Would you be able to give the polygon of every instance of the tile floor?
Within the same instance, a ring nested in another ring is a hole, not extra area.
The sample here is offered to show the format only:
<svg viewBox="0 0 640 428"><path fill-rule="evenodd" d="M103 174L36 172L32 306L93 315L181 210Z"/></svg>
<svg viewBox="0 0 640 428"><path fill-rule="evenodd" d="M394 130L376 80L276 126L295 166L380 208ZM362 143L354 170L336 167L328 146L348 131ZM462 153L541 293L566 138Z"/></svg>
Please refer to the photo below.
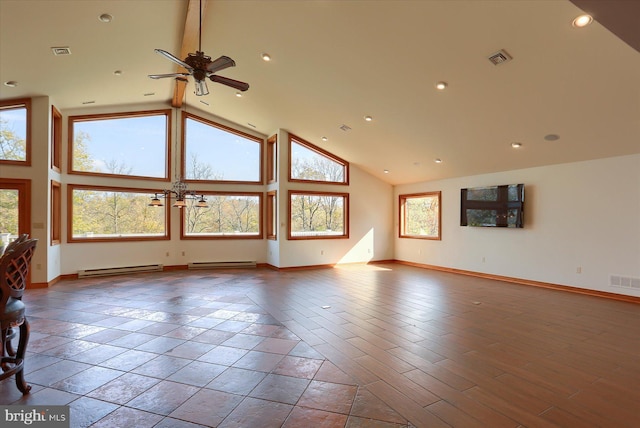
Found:
<svg viewBox="0 0 640 428"><path fill-rule="evenodd" d="M25 296L32 332L26 364L26 379L33 387L31 395L21 396L11 378L0 382L0 404L70 405L72 427L144 428L229 427L252 428L278 427L473 428L640 428L640 310L638 304L411 267L392 263L282 272L266 269L182 271L63 281L45 290L28 290Z"/></svg>
<svg viewBox="0 0 640 428"><path fill-rule="evenodd" d="M32 387L31 394L22 397L10 378L0 383L0 404L25 404L70 405L72 427L172 427L357 427L361 426L394 427L408 426L408 421L365 390L358 387L356 382L252 300L249 295L262 284L261 276L269 272L246 271L185 271L65 281L45 290L28 290L26 297L31 333L26 362L26 379Z"/></svg>

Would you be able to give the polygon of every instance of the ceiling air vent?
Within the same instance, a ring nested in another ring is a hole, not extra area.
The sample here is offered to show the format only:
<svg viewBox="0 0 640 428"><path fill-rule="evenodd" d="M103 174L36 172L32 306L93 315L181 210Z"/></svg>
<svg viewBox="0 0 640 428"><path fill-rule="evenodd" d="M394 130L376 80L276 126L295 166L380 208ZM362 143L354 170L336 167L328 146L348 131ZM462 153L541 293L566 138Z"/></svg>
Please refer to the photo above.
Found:
<svg viewBox="0 0 640 428"><path fill-rule="evenodd" d="M497 65L498 65L502 64L511 60L512 58L505 50L501 50L489 56L488 58L492 64Z"/></svg>
<svg viewBox="0 0 640 428"><path fill-rule="evenodd" d="M52 47L53 54L57 56L64 55L71 55L71 51L69 47Z"/></svg>
<svg viewBox="0 0 640 428"><path fill-rule="evenodd" d="M348 125L344 124L339 127L341 130L346 132L347 131L351 130L351 126L350 128Z"/></svg>

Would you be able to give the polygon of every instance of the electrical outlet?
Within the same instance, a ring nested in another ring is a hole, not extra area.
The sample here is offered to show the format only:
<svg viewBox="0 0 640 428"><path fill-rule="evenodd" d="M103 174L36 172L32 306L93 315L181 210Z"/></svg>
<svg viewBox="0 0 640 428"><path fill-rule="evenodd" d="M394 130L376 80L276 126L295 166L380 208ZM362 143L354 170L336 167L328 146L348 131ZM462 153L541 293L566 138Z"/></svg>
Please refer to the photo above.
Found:
<svg viewBox="0 0 640 428"><path fill-rule="evenodd" d="M183 257L187 254L185 253L187 252L183 251L181 253Z"/></svg>
<svg viewBox="0 0 640 428"><path fill-rule="evenodd" d="M167 250L166 255L168 258L170 255L170 254Z"/></svg>
<svg viewBox="0 0 640 428"><path fill-rule="evenodd" d="M324 250L321 250L320 253L320 255L324 255Z"/></svg>
<svg viewBox="0 0 640 428"><path fill-rule="evenodd" d="M482 259L482 263L485 263L486 261L486 259L483 255Z"/></svg>
<svg viewBox="0 0 640 428"><path fill-rule="evenodd" d="M576 272L577 274L581 274L582 273L582 269L580 266L576 268Z"/></svg>

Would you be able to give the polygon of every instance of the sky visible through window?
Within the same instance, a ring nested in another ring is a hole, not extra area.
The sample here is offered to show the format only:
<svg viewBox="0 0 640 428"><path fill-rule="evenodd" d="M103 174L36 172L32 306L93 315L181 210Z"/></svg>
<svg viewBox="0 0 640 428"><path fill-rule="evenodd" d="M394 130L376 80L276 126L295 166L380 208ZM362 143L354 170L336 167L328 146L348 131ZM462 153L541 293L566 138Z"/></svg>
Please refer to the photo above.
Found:
<svg viewBox="0 0 640 428"><path fill-rule="evenodd" d="M26 139L26 110L23 106L22 108L0 109L0 119L6 127L8 129L15 133L17 137L22 139Z"/></svg>
<svg viewBox="0 0 640 428"><path fill-rule="evenodd" d="M260 144L256 141L215 127L192 119L187 119L187 125L186 164L187 168L186 178L200 178L192 176L192 160L194 155L199 164L210 164L214 177L210 179L219 179L231 181L260 181Z"/></svg>
<svg viewBox="0 0 640 428"><path fill-rule="evenodd" d="M74 127L75 137L80 132L87 133L90 137L87 147L90 156L94 161L94 165L99 171L108 172L107 164L114 162L131 169L133 175L159 177L165 177L166 153L166 115L161 115L75 122Z"/></svg>

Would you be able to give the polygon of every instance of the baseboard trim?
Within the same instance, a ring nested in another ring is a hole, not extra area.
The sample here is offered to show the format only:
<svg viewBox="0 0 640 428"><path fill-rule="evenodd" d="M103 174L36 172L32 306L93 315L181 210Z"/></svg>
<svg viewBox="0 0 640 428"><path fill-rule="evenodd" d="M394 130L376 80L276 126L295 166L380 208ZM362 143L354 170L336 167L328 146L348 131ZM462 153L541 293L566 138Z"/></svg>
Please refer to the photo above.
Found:
<svg viewBox="0 0 640 428"><path fill-rule="evenodd" d="M272 270L285 272L290 271L296 271L333 268L344 265L369 264L375 265L380 264L391 264L393 263L427 269L475 277L488 279L512 283L586 295L633 303L640 304L640 297L631 296L620 294L557 284L492 274L419 263L401 260L392 259L388 260L378 260L360 263L330 264L285 267L280 267L267 263L258 263L257 268L267 268ZM48 288L61 280L78 279L78 274L61 275L49 282L37 283L31 283L26 289ZM170 271L187 270L189 265L175 265L171 266L163 266L163 271Z"/></svg>
<svg viewBox="0 0 640 428"><path fill-rule="evenodd" d="M458 269L399 260L394 260L395 263L426 269L446 272L500 281L555 290L580 294L639 304L640 304L640 297L631 296L614 293L563 285L512 277L484 273Z"/></svg>

